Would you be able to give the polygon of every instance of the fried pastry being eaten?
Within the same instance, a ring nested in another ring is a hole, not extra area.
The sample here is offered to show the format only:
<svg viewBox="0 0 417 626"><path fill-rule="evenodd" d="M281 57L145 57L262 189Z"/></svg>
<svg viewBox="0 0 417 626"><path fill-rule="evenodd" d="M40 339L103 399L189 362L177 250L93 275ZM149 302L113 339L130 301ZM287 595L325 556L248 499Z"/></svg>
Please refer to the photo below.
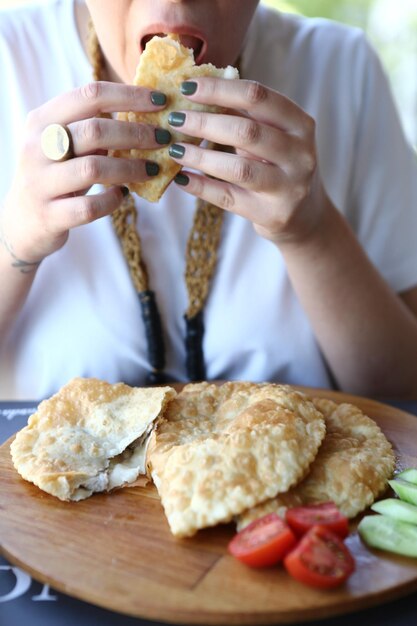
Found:
<svg viewBox="0 0 417 626"><path fill-rule="evenodd" d="M238 383L226 383L220 386L201 383L188 385L169 404L162 420L151 436L147 454L147 468L158 490L172 533L177 536L192 536L198 529L229 521L243 511L288 489L305 475L316 454L325 434L324 418L311 401L289 387L270 384Z"/></svg>
<svg viewBox="0 0 417 626"><path fill-rule="evenodd" d="M217 68L212 64L195 65L193 50L182 45L178 35L171 35L164 37L155 36L148 43L140 58L133 84L164 93L167 97L167 107L155 112L122 112L118 114L118 120L130 122L145 123L170 130L173 142L187 141L188 143L199 144L201 139L185 135L168 124L168 117L171 112L187 110L218 112L222 110L219 106L200 104L192 101L181 94L180 87L182 82L199 77L208 76L232 79L239 78L238 70L231 66L224 68ZM113 150L111 156L148 160L158 163L160 169L158 175L143 182L126 181L126 186L132 191L152 202L157 202L169 184L182 167L169 157L167 147L155 149Z"/></svg>
<svg viewBox="0 0 417 626"><path fill-rule="evenodd" d="M147 438L167 403L177 393L171 387L149 388L133 388L121 383L111 384L95 379L75 378L49 399L41 402L36 413L29 418L28 425L18 432L11 446L13 464L22 477L62 500L82 500L97 492L108 491L135 481L139 474L144 474L144 467Z"/></svg>
<svg viewBox="0 0 417 626"><path fill-rule="evenodd" d="M320 398L313 398L314 405L323 413L326 423L326 435L324 440L306 478L290 490L243 513L237 519L238 531L262 515L274 512L283 517L287 508L329 501L333 501L345 516L352 518L372 504L377 497L384 491L395 466L395 457L391 445L377 424L363 413L358 407L348 403L337 404L331 400Z"/></svg>

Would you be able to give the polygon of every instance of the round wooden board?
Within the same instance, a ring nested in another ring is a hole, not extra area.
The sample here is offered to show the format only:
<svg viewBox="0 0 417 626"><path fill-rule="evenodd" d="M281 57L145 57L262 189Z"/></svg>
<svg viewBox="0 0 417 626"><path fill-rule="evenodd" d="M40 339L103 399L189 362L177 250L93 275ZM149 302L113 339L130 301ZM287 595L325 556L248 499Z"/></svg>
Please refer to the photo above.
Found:
<svg viewBox="0 0 417 626"><path fill-rule="evenodd" d="M281 567L252 571L227 554L226 547L235 530L231 524L201 531L193 538L179 541L171 535L155 489L151 486L126 488L109 495L98 495L77 503L64 503L22 480L12 466L9 450L10 440L0 448L0 530L1 550L10 561L26 570L38 580L72 596L108 609L133 616L183 624L264 624L300 622L362 609L417 590L417 561L366 549L353 528L347 542L356 559L357 569L344 587L330 591L319 591L301 585L289 577ZM417 417L371 400L330 391L308 390L315 394L341 401L353 402L378 423L395 448L399 468L417 465Z"/></svg>

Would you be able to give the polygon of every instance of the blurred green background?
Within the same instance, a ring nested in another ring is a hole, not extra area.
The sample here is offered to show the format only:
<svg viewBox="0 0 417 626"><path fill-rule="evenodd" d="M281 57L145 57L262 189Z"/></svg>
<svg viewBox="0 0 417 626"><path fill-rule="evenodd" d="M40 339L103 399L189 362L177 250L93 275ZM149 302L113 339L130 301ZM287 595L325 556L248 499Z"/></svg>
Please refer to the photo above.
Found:
<svg viewBox="0 0 417 626"><path fill-rule="evenodd" d="M371 43L377 50L389 77L406 133L412 143L417 147L417 0L261 0L265 4L283 11L302 14L312 17L323 17L346 23L363 29Z"/></svg>
<svg viewBox="0 0 417 626"><path fill-rule="evenodd" d="M312 17L323 17L343 22L363 29L378 52L390 79L394 95L397 102L405 131L410 141L417 147L417 0L260 0L265 4L282 11L302 14ZM0 0L0 7L26 3L32 0Z"/></svg>

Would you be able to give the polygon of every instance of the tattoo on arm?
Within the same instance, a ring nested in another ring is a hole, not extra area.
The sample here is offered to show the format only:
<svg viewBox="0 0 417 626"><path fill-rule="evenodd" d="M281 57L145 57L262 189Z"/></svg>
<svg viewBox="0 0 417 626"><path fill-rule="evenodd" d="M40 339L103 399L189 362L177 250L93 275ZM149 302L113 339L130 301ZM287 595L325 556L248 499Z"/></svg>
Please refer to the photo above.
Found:
<svg viewBox="0 0 417 626"><path fill-rule="evenodd" d="M20 272L25 274L33 272L37 269L41 262L42 261L34 262L29 262L18 258L15 254L12 246L7 240L0 226L0 242L10 255L12 259L12 267L17 268Z"/></svg>

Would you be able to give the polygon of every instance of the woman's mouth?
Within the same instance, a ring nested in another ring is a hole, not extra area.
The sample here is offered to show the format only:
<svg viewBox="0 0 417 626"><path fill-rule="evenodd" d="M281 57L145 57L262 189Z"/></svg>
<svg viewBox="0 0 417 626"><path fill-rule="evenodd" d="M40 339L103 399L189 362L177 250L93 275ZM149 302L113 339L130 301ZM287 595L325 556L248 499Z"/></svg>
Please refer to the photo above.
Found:
<svg viewBox="0 0 417 626"><path fill-rule="evenodd" d="M144 51L147 43L155 36L163 37L170 33L177 34L179 37L182 45L193 50L194 54L194 58L197 65L202 63L206 54L207 48L207 43L203 37L199 34L192 34L188 32L179 32L179 29L173 28L166 32L155 32L149 33L143 36L140 41L140 54Z"/></svg>

